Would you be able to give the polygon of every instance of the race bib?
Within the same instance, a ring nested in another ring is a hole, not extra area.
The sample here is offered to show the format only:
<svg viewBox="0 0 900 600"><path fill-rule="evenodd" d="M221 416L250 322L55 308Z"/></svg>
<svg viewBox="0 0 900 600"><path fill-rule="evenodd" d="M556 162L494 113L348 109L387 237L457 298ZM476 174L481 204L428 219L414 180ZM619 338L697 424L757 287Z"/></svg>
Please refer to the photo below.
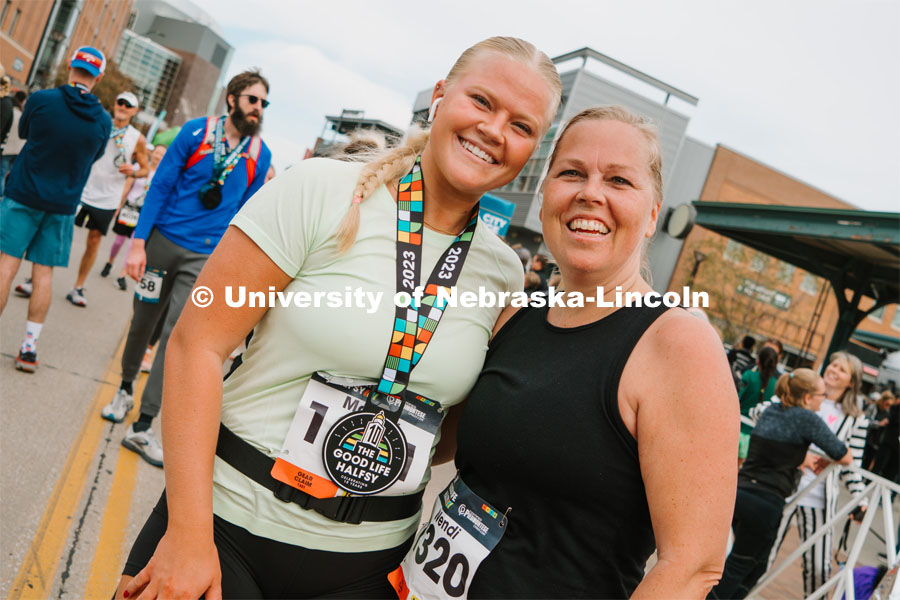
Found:
<svg viewBox="0 0 900 600"><path fill-rule="evenodd" d="M135 288L135 295L138 300L148 303L158 303L159 301L165 271L153 268L147 268L141 280Z"/></svg>
<svg viewBox="0 0 900 600"><path fill-rule="evenodd" d="M496 546L505 532L506 517L470 490L457 475L451 483L436 499L431 518L418 534L413 545L397 569L387 576L401 600L421 600L451 598L464 598L475 573L482 562Z"/></svg>
<svg viewBox="0 0 900 600"><path fill-rule="evenodd" d="M123 226L134 227L136 226L139 218L140 212L138 209L127 204L125 204L119 212L117 222Z"/></svg>
<svg viewBox="0 0 900 600"><path fill-rule="evenodd" d="M419 488L429 464L434 438L443 417L443 411L437 403L421 396L407 392L404 400L375 393L375 384L316 372L310 380L294 416L284 443L271 472L273 478L318 498L328 498L347 495L409 495Z"/></svg>

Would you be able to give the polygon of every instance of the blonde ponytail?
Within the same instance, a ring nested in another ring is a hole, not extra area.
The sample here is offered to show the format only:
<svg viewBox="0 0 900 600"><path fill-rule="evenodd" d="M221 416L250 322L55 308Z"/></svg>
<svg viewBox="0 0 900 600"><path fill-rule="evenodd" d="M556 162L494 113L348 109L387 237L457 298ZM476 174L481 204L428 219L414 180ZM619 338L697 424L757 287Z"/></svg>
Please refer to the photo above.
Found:
<svg viewBox="0 0 900 600"><path fill-rule="evenodd" d="M339 225L337 232L338 250L341 254L346 253L355 241L358 232L360 220L360 204L369 198L381 185L403 177L411 170L416 158L424 149L428 139L428 131L415 126L408 134L404 144L375 154L362 170L356 184L350 208Z"/></svg>
<svg viewBox="0 0 900 600"><path fill-rule="evenodd" d="M816 393L816 389L821 377L813 370L806 368L797 368L793 372L782 374L776 383L775 392L783 405L791 407L798 406L806 408L803 402L806 395L812 395Z"/></svg>

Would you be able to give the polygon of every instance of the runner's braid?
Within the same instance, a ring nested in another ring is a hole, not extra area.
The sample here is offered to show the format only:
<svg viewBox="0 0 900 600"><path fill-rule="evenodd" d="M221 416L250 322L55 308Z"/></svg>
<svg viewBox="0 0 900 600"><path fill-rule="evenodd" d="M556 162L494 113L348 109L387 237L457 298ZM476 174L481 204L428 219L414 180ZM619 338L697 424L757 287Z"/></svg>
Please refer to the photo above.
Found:
<svg viewBox="0 0 900 600"><path fill-rule="evenodd" d="M337 234L338 242L338 251L342 254L349 250L356 238L359 226L360 216L360 204L368 199L382 184L396 180L404 175L411 169L416 157L423 151L428 138L428 131L417 131L409 134L407 144L390 150L365 165L361 172L353 193L353 200L350 208L339 226Z"/></svg>

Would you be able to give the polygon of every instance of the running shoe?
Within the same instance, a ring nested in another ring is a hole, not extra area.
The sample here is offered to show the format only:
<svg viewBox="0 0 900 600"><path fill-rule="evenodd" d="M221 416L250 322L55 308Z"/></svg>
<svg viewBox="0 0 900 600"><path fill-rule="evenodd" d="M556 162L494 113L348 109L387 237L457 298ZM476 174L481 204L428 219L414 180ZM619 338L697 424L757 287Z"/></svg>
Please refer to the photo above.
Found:
<svg viewBox="0 0 900 600"><path fill-rule="evenodd" d="M107 420L118 423L123 421L125 417L133 406L133 396L124 390L120 389L112 400L101 410L101 417Z"/></svg>
<svg viewBox="0 0 900 600"><path fill-rule="evenodd" d="M152 465L159 467L163 467L163 450L160 443L155 437L151 428L137 433L134 429L134 422L128 428L121 443L124 447L137 453L146 461Z"/></svg>
<svg viewBox="0 0 900 600"><path fill-rule="evenodd" d="M117 279L117 284L120 290L124 291L128 291L127 290L126 280L125 277L120 277L118 278Z"/></svg>
<svg viewBox="0 0 900 600"><path fill-rule="evenodd" d="M76 288L69 292L66 297L72 304L78 306L82 307L86 307L87 303L84 294L84 287L80 288Z"/></svg>
<svg viewBox="0 0 900 600"><path fill-rule="evenodd" d="M149 373L151 370L153 362L152 349L153 348L149 347L145 350L145 354L141 366L141 372L145 373Z"/></svg>
<svg viewBox="0 0 900 600"><path fill-rule="evenodd" d="M33 289L31 278L24 281L24 282L17 285L14 290L17 295L27 298L31 296Z"/></svg>
<svg viewBox="0 0 900 600"><path fill-rule="evenodd" d="M25 372L34 373L38 367L38 362L36 352L24 352L20 350L16 359L16 369Z"/></svg>
<svg viewBox="0 0 900 600"><path fill-rule="evenodd" d="M104 266L100 273L100 276L105 278L109 275L112 267L112 265L109 261Z"/></svg>

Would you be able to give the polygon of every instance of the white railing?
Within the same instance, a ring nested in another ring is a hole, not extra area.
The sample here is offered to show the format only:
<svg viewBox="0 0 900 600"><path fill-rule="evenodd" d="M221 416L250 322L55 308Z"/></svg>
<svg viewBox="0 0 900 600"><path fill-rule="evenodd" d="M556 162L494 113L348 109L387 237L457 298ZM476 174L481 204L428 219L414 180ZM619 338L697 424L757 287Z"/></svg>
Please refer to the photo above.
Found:
<svg viewBox="0 0 900 600"><path fill-rule="evenodd" d="M757 597L760 591L767 587L783 571L830 530L841 523L861 504L864 499L868 499L868 505L859 530L850 549L847 561L838 572L809 596L805 600L816 600L824 597L834 587L832 598L840 598L844 593L847 600L855 600L853 576L853 572L880 505L883 519L885 554L889 569L897 565L898 559L895 535L897 531L891 503L891 491L900 495L899 485L856 466L843 466L833 463L818 475L814 481L785 506L785 513L789 514L793 510L799 500L825 478L832 469L846 469L859 473L868 483L862 494L851 500L837 511L834 516L779 564L773 566L749 593L748 598Z"/></svg>

